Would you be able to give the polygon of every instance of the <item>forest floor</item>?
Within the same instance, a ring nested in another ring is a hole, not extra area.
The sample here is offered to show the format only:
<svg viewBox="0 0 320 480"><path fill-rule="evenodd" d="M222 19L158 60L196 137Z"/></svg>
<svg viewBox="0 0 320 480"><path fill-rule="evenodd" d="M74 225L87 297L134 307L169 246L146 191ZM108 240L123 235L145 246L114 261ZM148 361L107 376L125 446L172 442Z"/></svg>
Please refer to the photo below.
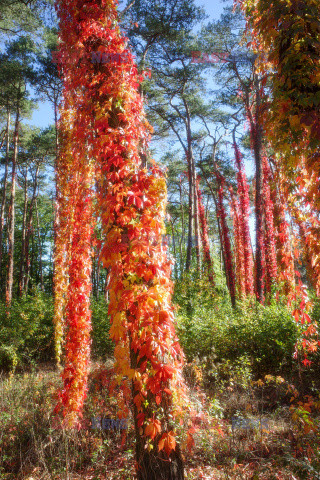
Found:
<svg viewBox="0 0 320 480"><path fill-rule="evenodd" d="M185 463L185 480L209 479L214 480L320 480L319 400L310 397L300 400L294 387L281 378L268 376L259 382L250 382L246 379L219 384L219 388L203 382L201 369L192 365L187 368L186 377L190 390L190 409L186 429L189 434L180 439ZM92 424L92 419L101 417L116 418L118 394L108 395L106 370L95 365L91 372L88 396L85 407L83 428L77 431L68 431L52 427L52 412L55 402L55 393L60 383L59 373L51 367L42 367L28 373L22 373L0 378L0 480L134 480L134 438L132 420L128 418L128 429L120 430L110 423Z"/></svg>

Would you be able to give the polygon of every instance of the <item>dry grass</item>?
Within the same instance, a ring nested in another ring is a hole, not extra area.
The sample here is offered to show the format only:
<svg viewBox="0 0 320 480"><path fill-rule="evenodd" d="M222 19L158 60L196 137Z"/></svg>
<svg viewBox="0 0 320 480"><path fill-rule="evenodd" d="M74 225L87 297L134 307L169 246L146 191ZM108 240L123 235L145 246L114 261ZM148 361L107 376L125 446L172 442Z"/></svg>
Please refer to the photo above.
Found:
<svg viewBox="0 0 320 480"><path fill-rule="evenodd" d="M118 396L110 396L103 376L97 368L92 369L88 398L84 414L88 426L77 431L69 431L52 428L52 412L55 401L55 393L60 383L59 375L54 369L46 368L37 372L0 378L0 480L134 480L134 439L132 423L130 419L126 438L116 431L93 430L89 425L91 417L98 414L116 416ZM267 430L231 427L231 418L236 414L259 420L262 406L261 395L255 386L245 388L236 386L212 397L201 388L201 371L190 376L192 403L199 414L189 419L195 429L195 445L191 452L185 446L183 451L186 467L186 480L210 479L219 480L320 480L320 459L318 431L307 432L302 422L293 422L288 405L279 405L275 411L262 412L268 424Z"/></svg>

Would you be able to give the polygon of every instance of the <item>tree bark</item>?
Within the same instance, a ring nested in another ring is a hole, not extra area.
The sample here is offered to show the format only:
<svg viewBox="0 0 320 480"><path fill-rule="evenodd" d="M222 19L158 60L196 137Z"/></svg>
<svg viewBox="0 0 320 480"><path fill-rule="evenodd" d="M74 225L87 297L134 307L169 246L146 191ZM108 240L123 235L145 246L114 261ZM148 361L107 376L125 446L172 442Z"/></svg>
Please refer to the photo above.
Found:
<svg viewBox="0 0 320 480"><path fill-rule="evenodd" d="M42 258L42 249L41 236L40 229L39 214L38 210L37 199L35 201L35 208L37 224L38 247L39 255L39 263L40 281L40 285L41 291L44 291L43 271Z"/></svg>
<svg viewBox="0 0 320 480"><path fill-rule="evenodd" d="M201 268L200 245L200 236L199 221L198 198L197 190L196 185L196 177L195 164L193 156L192 157L192 173L193 193L194 215L194 222L195 238L196 256L197 272L200 277Z"/></svg>
<svg viewBox="0 0 320 480"><path fill-rule="evenodd" d="M170 221L171 225L172 237L173 253L175 260L177 256L176 247L176 243L174 229L174 224L172 220ZM174 265L174 269L173 274L174 272L174 277L177 281L178 278L177 265L175 261Z"/></svg>
<svg viewBox="0 0 320 480"><path fill-rule="evenodd" d="M224 257L226 272L227 285L229 290L232 307L235 308L236 304L236 293L235 278L233 264L231 246L229 234L229 229L226 220L226 214L224 209L223 200L223 188L220 186L218 193L218 213L220 224L221 230L221 234L222 246L224 253Z"/></svg>
<svg viewBox="0 0 320 480"><path fill-rule="evenodd" d="M186 265L186 272L189 273L191 265L192 249L192 241L193 219L193 200L192 189L193 191L192 184L192 172L191 159L189 155L187 155L188 169L188 185L189 189L188 194L188 233L187 242Z"/></svg>
<svg viewBox="0 0 320 480"><path fill-rule="evenodd" d="M181 221L181 237L179 242L180 262L180 275L182 278L183 274L183 260L182 262L183 256L183 248L182 248L185 236L185 232L184 211L183 199L182 190L182 182L180 177L179 184L179 191L180 201Z"/></svg>
<svg viewBox="0 0 320 480"><path fill-rule="evenodd" d="M26 219L27 215L28 197L28 187L27 183L28 179L28 171L26 166L24 178L24 198L23 219L22 223L21 242L21 256L20 261L19 284L19 296L23 295L25 280L25 270L26 248Z"/></svg>
<svg viewBox="0 0 320 480"><path fill-rule="evenodd" d="M7 115L7 119L6 142L6 158L4 175L3 184L3 190L1 203L0 218L0 285L3 285L2 278L2 242L3 238L4 218L5 212L6 196L7 190L8 168L9 160L10 138L10 112L8 108ZM0 292L2 289L0 287Z"/></svg>
<svg viewBox="0 0 320 480"><path fill-rule="evenodd" d="M177 445L175 450L170 453L169 458L164 451L156 452L146 449L146 444L144 439L140 434L140 429L138 423L138 410L136 405L133 401L133 415L135 426L136 446L137 480L184 480L184 469L180 449L178 445ZM147 358L143 357L138 360L137 355L131 346L130 349L130 361L132 369L137 369L142 362ZM138 392L135 389L133 380L131 386L132 394L132 398L134 398ZM151 413L146 406L145 414L150 416ZM166 409L164 405L164 413Z"/></svg>
<svg viewBox="0 0 320 480"><path fill-rule="evenodd" d="M37 164L34 181L33 192L30 204L29 209L26 227L25 253L25 267L24 290L26 294L28 290L30 272L29 248L30 239L32 232L33 214L33 210L36 200L38 185L39 164L38 166ZM32 252L33 255L33 249Z"/></svg>
<svg viewBox="0 0 320 480"><path fill-rule="evenodd" d="M18 156L19 127L20 112L20 108L18 104L16 114L14 136L14 148L12 164L10 201L8 216L8 271L6 287L6 303L7 307L11 307L13 288L13 281L14 259L14 240L15 218L15 205L16 183L16 172Z"/></svg>
<svg viewBox="0 0 320 480"><path fill-rule="evenodd" d="M189 218L188 241L186 268L187 272L190 270L192 250L192 223L194 223L195 244L196 252L197 271L200 275L200 240L198 207L196 187L196 177L195 164L192 147L192 143L191 120L188 102L183 98L186 113L185 126L186 124L187 147L188 174L189 180Z"/></svg>
<svg viewBox="0 0 320 480"><path fill-rule="evenodd" d="M54 165L55 187L56 191L53 212L53 279L55 278L55 274L56 242L57 233L59 222L59 213L58 209L59 201L59 189L57 179L57 166L59 150L58 122L58 98L54 96L54 110L55 132L55 156ZM55 292L54 281L52 283L52 292L55 297Z"/></svg>
<svg viewBox="0 0 320 480"><path fill-rule="evenodd" d="M100 248L97 253L97 259L96 276L96 281L97 285L96 290L96 299L99 300L99 293L100 275L101 270L100 253Z"/></svg>
<svg viewBox="0 0 320 480"><path fill-rule="evenodd" d="M263 303L264 301L264 264L263 260L264 256L263 225L263 219L262 190L263 186L262 167L262 127L260 121L260 114L261 101L259 87L259 82L256 78L255 82L256 94L256 106L255 111L254 124L251 124L252 140L255 163L256 171L256 179L255 184L256 196L255 200L256 220L256 277L255 281L256 287L256 295L258 302Z"/></svg>

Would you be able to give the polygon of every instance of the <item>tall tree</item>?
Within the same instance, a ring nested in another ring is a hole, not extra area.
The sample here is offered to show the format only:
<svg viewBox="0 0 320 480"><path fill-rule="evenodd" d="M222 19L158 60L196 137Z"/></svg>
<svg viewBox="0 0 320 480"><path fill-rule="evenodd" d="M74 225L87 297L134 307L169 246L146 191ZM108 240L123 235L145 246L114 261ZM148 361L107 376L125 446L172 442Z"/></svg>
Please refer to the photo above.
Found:
<svg viewBox="0 0 320 480"><path fill-rule="evenodd" d="M197 269L200 273L200 225L197 196L195 160L193 150L194 135L192 131L192 123L194 116L194 106L191 99L191 92L195 89L197 93L193 94L193 103L200 92L201 81L198 74L198 69L194 65L190 65L192 45L195 41L193 37L192 30L205 16L203 11L192 2L167 0L163 2L139 0L128 11L128 16L131 21L131 26L128 30L128 34L138 56L141 68L149 67L152 71L152 81L148 82L144 89L148 98L147 111L153 111L152 121L160 121L160 131L171 129L184 152L188 168L189 194L188 231L188 238L186 258L186 270L190 271L192 254L193 235L195 239Z"/></svg>
<svg viewBox="0 0 320 480"><path fill-rule="evenodd" d="M284 2L276 1L271 4L265 0L258 0L254 6L248 1L240 1L247 18L248 31L252 32L252 43L260 52L261 71L268 68L272 71L271 92L266 115L268 137L273 148L281 158L280 160L291 188L295 188L296 183L300 183L303 190L306 186L305 182L300 173L302 165L309 178L306 190L306 200L319 214L320 208L319 196L320 178L319 174L320 168L319 152L320 136L319 109L319 91L318 80L320 73L319 60L320 56L318 39L320 30L319 22L313 20L319 16L319 3L314 0ZM318 252L320 226L310 222L309 240L313 250ZM314 271L320 286L320 255L314 255Z"/></svg>
<svg viewBox="0 0 320 480"><path fill-rule="evenodd" d="M2 0L0 6L0 38L2 36L6 38L24 34L27 33L31 33L36 34L41 25L39 14L48 4L48 2L44 0Z"/></svg>
<svg viewBox="0 0 320 480"><path fill-rule="evenodd" d="M255 249L255 293L259 302L263 303L265 292L265 271L266 229L265 212L267 208L263 194L263 160L265 139L264 122L265 103L267 96L265 92L268 75L260 72L256 60L258 56L248 49L239 50L239 43L245 29L245 19L240 9L236 8L233 14L229 8L219 21L209 25L204 29L203 42L205 48L217 52L217 63L214 67L220 66L215 76L216 81L225 85L226 75L228 88L223 87L220 101L234 110L234 119L241 123L248 120L252 154L255 166L255 218L256 222ZM249 257L245 256L246 262Z"/></svg>
<svg viewBox="0 0 320 480"><path fill-rule="evenodd" d="M197 195L199 215L200 220L201 232L201 239L203 248L204 256L204 262L205 262L209 280L213 287L215 285L213 276L214 274L212 261L210 251L209 239L208 234L208 227L206 218L205 214L205 210L203 202L202 195L200 188L200 179L198 176L196 185L197 187Z"/></svg>
<svg viewBox="0 0 320 480"><path fill-rule="evenodd" d="M164 50L162 62L166 62L164 67L154 74L152 89L147 92L148 98L148 110L152 112L152 118L157 118L161 129L173 132L185 155L188 171L189 192L188 233L186 260L186 271L190 271L192 254L193 234L195 238L197 271L200 271L200 228L196 179L197 175L194 148L195 141L198 135L193 129L195 119L206 112L206 106L199 96L200 88L204 88L204 83L199 75L198 69L194 65L190 65L190 50L183 52L183 46L174 51ZM179 68L176 63L180 63Z"/></svg>
<svg viewBox="0 0 320 480"><path fill-rule="evenodd" d="M55 157L55 134L54 129L50 128L42 131L33 128L29 129L23 128L20 145L20 162L24 175L23 181L25 196L22 225L21 246L19 284L19 294L27 293L29 284L31 263L30 262L30 241L32 237L33 226L37 221L37 214L36 205L40 187L43 183L44 169L49 170L50 164ZM28 193L30 198L28 200Z"/></svg>
<svg viewBox="0 0 320 480"><path fill-rule="evenodd" d="M10 103L15 115L14 125L12 162L10 196L8 218L8 271L6 285L6 299L7 305L11 305L13 286L14 252L15 211L16 178L19 146L19 127L21 116L27 113L31 103L27 99L27 83L30 73L30 68L28 62L29 57L32 54L33 44L28 37L21 37L20 39L12 41L7 47L7 51L2 57L2 70L3 80L9 85L10 91Z"/></svg>
<svg viewBox="0 0 320 480"><path fill-rule="evenodd" d="M10 135L11 114L9 105L7 97L5 97L5 101L7 113L7 120L5 140L6 149L5 152L5 168L3 180L2 191L1 203L0 218L0 284L3 285L2 278L2 267L3 239L4 227L5 211L7 192L9 166ZM1 88L1 95L3 95L3 90L4 86L2 83ZM1 102L3 106L3 97ZM0 294L1 292L2 288L0 288ZM5 90L5 96L7 93Z"/></svg>
<svg viewBox="0 0 320 480"><path fill-rule="evenodd" d="M178 389L181 382L181 368L182 354L174 332L171 299L170 266L163 249L161 235L164 228L165 200L165 178L154 162L148 171L141 162L141 148L147 155L149 127L145 119L142 101L137 91L139 77L130 52L118 26L115 3L82 0L67 3L58 3L61 35L60 51L64 76L64 88L62 118L62 137L58 168L64 182L71 181L71 188L61 193L67 193L72 216L71 240L66 236L63 240L71 245L68 293L66 309L66 362L63 375L65 387L61 393L61 406L68 420L74 425L85 396L89 354L90 311L89 304L91 264L92 188L93 166L98 179L98 202L101 212L104 236L102 254L104 266L109 268L111 335L115 343L116 371L120 379L130 379L135 423L137 471L139 480L183 480L182 458L175 437L173 419L176 415L174 390ZM110 57L107 63L93 62L91 54L98 55L103 52ZM127 58L118 68L114 67L120 56ZM64 216L70 215L70 210L64 209Z"/></svg>

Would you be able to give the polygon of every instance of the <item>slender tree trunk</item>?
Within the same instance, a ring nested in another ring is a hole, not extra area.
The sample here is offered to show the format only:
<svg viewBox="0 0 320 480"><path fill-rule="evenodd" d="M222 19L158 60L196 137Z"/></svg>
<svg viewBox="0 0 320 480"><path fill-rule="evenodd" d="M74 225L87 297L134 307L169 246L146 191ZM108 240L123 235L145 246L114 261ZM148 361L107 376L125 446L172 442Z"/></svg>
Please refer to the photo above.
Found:
<svg viewBox="0 0 320 480"><path fill-rule="evenodd" d="M37 224L38 247L39 255L39 261L40 281L40 285L41 291L44 291L43 271L42 256L42 246L40 228L39 216L37 198L35 201L35 208Z"/></svg>
<svg viewBox="0 0 320 480"><path fill-rule="evenodd" d="M174 257L176 261L177 256L176 253L176 243L174 231L174 225L171 219L171 228L172 234L173 250ZM174 276L176 279L178 278L177 265L175 260L174 266Z"/></svg>
<svg viewBox="0 0 320 480"><path fill-rule="evenodd" d="M24 290L26 294L28 292L29 284L30 273L31 265L32 261L30 261L30 240L31 238L33 242L32 229L33 231L33 219L31 214L31 218L28 221L26 236L26 247L25 268L25 273ZM32 253L33 256L33 249L31 249Z"/></svg>
<svg viewBox="0 0 320 480"><path fill-rule="evenodd" d="M198 199L198 195L196 185L197 180L196 177L195 164L194 159L192 154L192 172L193 194L194 214L195 244L196 250L197 272L200 277L201 267L200 244L200 235L199 220Z"/></svg>
<svg viewBox="0 0 320 480"><path fill-rule="evenodd" d="M221 185L218 192L218 214L221 224L221 238L223 242L222 247L224 251L224 256L225 262L227 283L230 295L232 306L235 307L236 303L236 294L235 277L234 273L232 253L230 240L229 229L226 220L226 214L223 203L223 188Z"/></svg>
<svg viewBox="0 0 320 480"><path fill-rule="evenodd" d="M221 271L224 271L226 279L226 283L229 290L230 290L229 286L230 284L228 272L226 259L225 252L223 244L223 239L221 227L221 221L218 215L217 205L216 204L217 217L218 229L220 244L220 260L222 268Z"/></svg>
<svg viewBox="0 0 320 480"><path fill-rule="evenodd" d="M223 264L225 274L226 278L226 283L230 294L232 305L235 306L235 284L234 275L228 266L228 262L225 244L228 243L228 235L227 226L222 214L221 210L223 210L223 204L221 195L218 194L218 200L212 187L208 181L202 169L203 176L210 191L212 195L215 205L218 228L219 237L221 249L221 265ZM232 278L230 278L230 273L231 275ZM227 242L224 240L227 239Z"/></svg>
<svg viewBox="0 0 320 480"><path fill-rule="evenodd" d="M190 271L191 264L192 250L192 242L193 220L193 198L192 173L191 158L188 154L187 158L188 166L188 185L189 189L188 196L188 235L187 244L186 267L186 272Z"/></svg>
<svg viewBox="0 0 320 480"><path fill-rule="evenodd" d="M109 301L109 273L107 269L105 281L104 290L105 301L108 303Z"/></svg>
<svg viewBox="0 0 320 480"><path fill-rule="evenodd" d="M182 182L180 177L179 186L180 205L181 217L181 236L179 244L180 260L179 259L180 267L180 275L182 278L183 272L183 250L182 246L184 245L185 232L184 211L183 199L182 190Z"/></svg>
<svg viewBox="0 0 320 480"><path fill-rule="evenodd" d="M263 166L263 187L264 209L264 222L265 242L264 240L266 275L266 292L269 294L276 281L277 275L277 269L276 250L274 226L274 206L271 197L271 187L270 183L271 179L271 172L268 159L264 156L262 160Z"/></svg>
<svg viewBox="0 0 320 480"><path fill-rule="evenodd" d="M97 287L96 280L96 251L94 250L92 261L92 270L91 275L92 289L92 293L95 298L96 298Z"/></svg>
<svg viewBox="0 0 320 480"><path fill-rule="evenodd" d="M34 264L35 248L34 241L33 228L32 223L33 225L33 220L32 218L31 227L31 234L32 232L31 239L31 260L28 260L28 270L26 275L25 288L25 292L27 293L29 288L30 280L34 278L35 277ZM30 252L28 249L28 253L30 257ZM32 288L33 284L31 281L31 286Z"/></svg>
<svg viewBox="0 0 320 480"><path fill-rule="evenodd" d="M37 194L38 184L39 165L37 165L35 175L33 191L32 197L30 202L28 215L26 229L25 252L25 272L24 289L27 294L28 289L30 274L30 257L29 246L30 240L32 233L33 227L32 229L33 219L33 210L35 203ZM32 256L34 253L33 248L32 250Z"/></svg>
<svg viewBox="0 0 320 480"><path fill-rule="evenodd" d="M100 253L100 248L97 253L97 259L96 276L96 299L99 300L99 293L100 275L101 270Z"/></svg>
<svg viewBox="0 0 320 480"><path fill-rule="evenodd" d="M186 117L185 121L187 138L187 155L188 165L189 187L189 209L189 222L188 241L187 259L186 270L188 271L190 267L191 261L192 230L192 218L191 218L193 210L195 242L196 251L197 271L200 276L200 240L199 221L198 208L196 184L196 177L195 164L192 147L191 117L190 116L189 106L185 98L183 98L186 113ZM191 202L192 204L192 208L190 208ZM191 242L189 242L190 238Z"/></svg>
<svg viewBox="0 0 320 480"><path fill-rule="evenodd" d="M59 214L58 210L59 200L59 194L60 196L59 189L57 179L57 165L59 150L58 122L58 100L59 99L55 98L54 103L54 110L55 132L55 157L54 164L55 186L56 192L54 205L53 212L53 280L55 277L55 272L56 244L57 228L58 230L59 220L58 216ZM55 293L54 280L52 286L53 296Z"/></svg>
<svg viewBox="0 0 320 480"><path fill-rule="evenodd" d="M256 275L256 292L257 300L261 303L263 303L264 297L264 283L263 279L264 275L263 268L263 228L262 195L262 183L261 160L260 156L255 158L256 162L256 197L255 201L256 213Z"/></svg>
<svg viewBox="0 0 320 480"><path fill-rule="evenodd" d="M202 168L200 166L203 176L203 177L211 193L212 197L214 201L216 212L218 228L218 231L221 249L221 257L222 257L220 261L223 265L226 277L227 283L228 286L229 284L227 266L227 265L224 248L223 247L223 240L222 231L221 220L219 214L219 208L217 199L214 191L212 187L208 181L204 173Z"/></svg>
<svg viewBox="0 0 320 480"><path fill-rule="evenodd" d="M243 235L242 227L244 218L240 219L241 214L242 216L239 200L235 196L232 189L230 188L232 207L233 224L234 240L234 252L235 256L237 288L240 299L246 298L246 278L245 257L246 251L245 253L244 243L245 239ZM251 273L253 277L253 268Z"/></svg>
<svg viewBox="0 0 320 480"><path fill-rule="evenodd" d="M187 101L183 97L183 100L186 112L186 117L185 121L187 138L187 154L188 170L189 192L189 213L188 236L186 268L187 273L190 269L191 264L192 248L192 237L193 217L195 221L196 215L196 208L194 190L195 186L194 177L194 162L192 148L192 143L191 122L189 109Z"/></svg>
<svg viewBox="0 0 320 480"><path fill-rule="evenodd" d="M7 120L6 143L6 156L4 176L3 185L3 190L1 203L0 218L0 285L3 285L2 278L2 251L3 253L2 246L3 237L4 219L5 212L6 196L7 191L8 169L9 159L10 137L10 112L8 109L7 114ZM1 293L2 288L0 288Z"/></svg>
<svg viewBox="0 0 320 480"><path fill-rule="evenodd" d="M19 105L17 108L15 124L14 137L14 148L12 164L11 183L10 202L9 206L8 221L8 271L6 289L6 303L7 307L11 307L13 288L13 281L14 259L14 240L15 218L15 205L16 183L16 172L18 156L19 127L20 109Z"/></svg>
<svg viewBox="0 0 320 480"><path fill-rule="evenodd" d="M213 287L215 285L213 274L213 268L211 256L210 252L210 248L208 232L208 228L205 209L204 206L199 184L199 180L197 180L197 197L199 216L201 231L201 238L203 253L203 262L206 267L207 272L209 281Z"/></svg>
<svg viewBox="0 0 320 480"><path fill-rule="evenodd" d="M28 187L27 183L28 179L28 171L26 167L24 178L24 198L23 219L22 223L21 244L21 256L20 261L19 284L19 296L23 295L25 280L25 273L26 267L25 269L26 251L26 220L27 216L28 198Z"/></svg>
<svg viewBox="0 0 320 480"><path fill-rule="evenodd" d="M153 451L145 448L145 442L143 438L139 433L140 429L138 422L139 416L139 412L134 401L133 403L134 418L135 426L136 448L136 461L138 466L137 477L138 480L184 480L184 470L180 450L178 446L171 452L169 457L162 451L154 453ZM130 347L130 367L136 370L143 362L147 360L147 357L143 357L138 360L138 354L134 352L134 348ZM134 398L140 392L135 389L133 380L131 384L132 398ZM152 410L146 405L144 413L147 416L152 416ZM166 409L164 404L164 414L166 414ZM133 341L130 337L130 346ZM146 399L148 400L148 395Z"/></svg>
<svg viewBox="0 0 320 480"><path fill-rule="evenodd" d="M233 134L233 138L235 153L235 159L238 170L237 179L237 188L239 200L239 232L242 238L242 246L244 262L244 272L245 294L250 296L254 294L254 266L249 225L250 208L249 191L244 166L240 151L237 145L234 130Z"/></svg>
<svg viewBox="0 0 320 480"><path fill-rule="evenodd" d="M264 303L264 264L263 260L264 256L263 227L263 199L262 194L263 184L262 161L262 130L260 114L261 116L261 101L259 80L255 79L256 103L254 120L254 124L251 124L252 143L255 162L256 174L255 188L256 192L255 204L256 222L256 267L255 271L256 277L255 282L257 299L260 303Z"/></svg>

